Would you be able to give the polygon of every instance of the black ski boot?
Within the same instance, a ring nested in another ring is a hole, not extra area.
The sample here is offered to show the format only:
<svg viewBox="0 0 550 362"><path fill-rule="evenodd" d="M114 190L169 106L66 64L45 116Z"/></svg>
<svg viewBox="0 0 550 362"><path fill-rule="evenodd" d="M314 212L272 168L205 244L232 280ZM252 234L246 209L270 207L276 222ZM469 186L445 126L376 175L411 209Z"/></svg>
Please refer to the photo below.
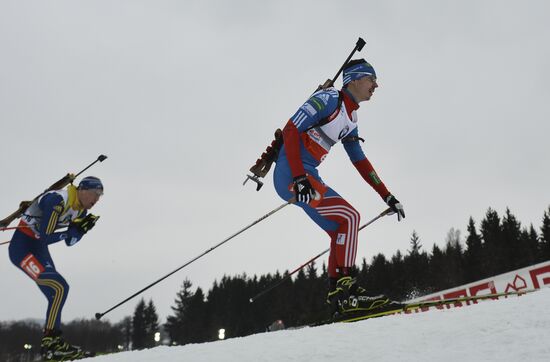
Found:
<svg viewBox="0 0 550 362"><path fill-rule="evenodd" d="M94 353L82 350L80 347L71 345L64 341L64 340L61 336L61 331L57 330L46 331L41 343L41 355L44 361L70 361L94 356Z"/></svg>
<svg viewBox="0 0 550 362"><path fill-rule="evenodd" d="M330 279L330 290L327 296L327 303L330 305L332 313L338 315L352 315L369 314L379 312L393 308L400 304L392 301L387 297L383 295L371 296L367 295L367 291L356 283L356 279L350 276L345 276L338 279Z"/></svg>

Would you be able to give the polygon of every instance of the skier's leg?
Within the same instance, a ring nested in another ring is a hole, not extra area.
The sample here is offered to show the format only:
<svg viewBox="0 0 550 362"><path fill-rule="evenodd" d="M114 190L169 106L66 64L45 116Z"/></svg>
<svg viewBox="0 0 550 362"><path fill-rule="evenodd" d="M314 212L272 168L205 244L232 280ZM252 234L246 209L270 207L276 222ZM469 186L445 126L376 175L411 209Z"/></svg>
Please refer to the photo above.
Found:
<svg viewBox="0 0 550 362"><path fill-rule="evenodd" d="M368 296L365 289L357 285L355 277L355 261L357 253L359 227L360 223L360 215L356 209L331 188L327 186L327 191L319 204L314 207L297 201L296 205L301 207L311 219L330 235L331 244L328 264L329 290L327 301L332 307L334 311L338 311L342 313L367 311L384 306L389 303L389 299L383 295L372 297ZM289 168L283 163L275 168L274 181L277 192L283 199L288 200L294 196L292 189L292 179ZM306 167L306 172L317 180L322 183L316 169Z"/></svg>
<svg viewBox="0 0 550 362"><path fill-rule="evenodd" d="M48 306L46 316L46 321L45 330L60 330L61 326L61 318L62 310L68 295L69 290L69 286L66 281L55 269L51 270L47 269L35 280L41 290L48 300Z"/></svg>
<svg viewBox="0 0 550 362"><path fill-rule="evenodd" d="M66 281L56 270L47 247L38 241L22 233L16 232L13 237L10 243L10 258L13 264L15 265L33 279L48 300L48 306L46 314L45 330L59 330L61 323L61 313L69 291L69 286Z"/></svg>
<svg viewBox="0 0 550 362"><path fill-rule="evenodd" d="M91 353L83 351L81 348L67 344L61 336L61 313L69 291L69 287L66 281L56 270L52 259L46 246L34 239L20 232L15 232L10 243L9 254L12 263L33 279L47 299L48 303L44 333L41 343L41 351L42 357L46 360L63 360L76 359L92 355Z"/></svg>
<svg viewBox="0 0 550 362"><path fill-rule="evenodd" d="M349 275L351 270L354 266L357 253L358 239L358 231L360 223L360 215L358 211L344 199L333 190L329 188L325 196L321 202L317 207L307 209L306 213L314 220L324 219L333 222L337 227L333 229L324 229L329 235L331 239L331 244L328 269L329 277L334 278L345 275Z"/></svg>
<svg viewBox="0 0 550 362"><path fill-rule="evenodd" d="M331 248L329 258L328 269L329 277L336 278L342 275L348 275L350 270L355 264L355 260L357 252L358 232L360 220L360 215L354 207L352 206L335 191L331 188L327 186L327 190L321 202L315 208L309 205L301 202L294 203L303 209L310 218L326 232L330 237ZM274 182L276 190L280 197L287 201L295 195L292 190L292 176L286 162L278 162L274 174ZM321 183L324 184L322 180L319 176L317 170L306 166L307 173Z"/></svg>

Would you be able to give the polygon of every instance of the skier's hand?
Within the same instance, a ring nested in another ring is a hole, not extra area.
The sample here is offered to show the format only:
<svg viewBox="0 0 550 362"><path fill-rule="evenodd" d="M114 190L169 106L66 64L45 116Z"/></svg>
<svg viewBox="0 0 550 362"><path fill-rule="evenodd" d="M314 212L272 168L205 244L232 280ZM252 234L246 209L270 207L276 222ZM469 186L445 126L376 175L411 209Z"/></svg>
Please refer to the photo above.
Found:
<svg viewBox="0 0 550 362"><path fill-rule="evenodd" d="M306 175L302 175L294 178L293 187L296 199L298 202L302 202L307 204L315 198L316 192L312 186Z"/></svg>
<svg viewBox="0 0 550 362"><path fill-rule="evenodd" d="M396 213L398 217L398 221L401 221L402 217L404 220L405 216L404 209L402 205L394 196L390 194L385 200L386 204L390 207L391 211L388 215L392 215Z"/></svg>
<svg viewBox="0 0 550 362"><path fill-rule="evenodd" d="M71 222L71 226L80 230L82 234L83 235L93 228L99 218L100 217L92 214L87 214L85 217L76 219Z"/></svg>
<svg viewBox="0 0 550 362"><path fill-rule="evenodd" d="M72 224L68 228L65 240L65 242L67 246L72 246L78 242L83 237L84 233L80 228Z"/></svg>

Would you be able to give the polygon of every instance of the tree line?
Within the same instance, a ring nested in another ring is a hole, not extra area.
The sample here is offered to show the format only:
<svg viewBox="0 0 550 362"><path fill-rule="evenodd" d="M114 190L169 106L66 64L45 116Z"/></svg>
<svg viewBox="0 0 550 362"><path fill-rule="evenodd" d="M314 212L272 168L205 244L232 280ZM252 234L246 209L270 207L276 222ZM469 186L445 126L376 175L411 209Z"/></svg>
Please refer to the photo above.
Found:
<svg viewBox="0 0 550 362"><path fill-rule="evenodd" d="M366 288L373 295L384 294L395 300L405 300L468 283L545 261L550 260L550 207L544 212L540 233L531 225L524 228L508 208L501 217L493 208L488 210L478 226L471 217L467 224L467 233L464 241L459 230L451 229L442 247L435 245L428 251L423 249L419 234L413 231L410 240L410 248L404 253L398 251L389 258L381 254L374 256L369 264L364 258L357 269L358 283ZM218 330L224 328L226 337L237 337L268 330L278 325L275 321L282 320L287 328L317 321L328 316L325 301L328 290L326 266L312 264L298 272L298 274L267 294L250 303L250 299L270 286L283 280L288 272L249 277L245 274L236 276L225 276L214 284L206 294L201 288L192 289L192 283L188 280L184 281L172 307L173 314L168 317L164 327L172 343L181 344L211 341L218 338Z"/></svg>
<svg viewBox="0 0 550 362"><path fill-rule="evenodd" d="M326 317L327 309L324 301L328 290L326 266L312 263L270 292L250 303L249 299L285 278L288 272L249 277L245 274L234 276L224 276L205 293L200 287L194 289L191 281L185 279L175 298L171 313L164 324L160 324L153 300L137 302L134 313L114 325L107 321L87 320L75 320L62 326L69 342L100 353L112 353L123 350L149 348L161 343L179 345L217 340L220 329L225 329L225 338L242 336L279 328L281 320L287 328L313 322ZM442 247L434 244L429 251L424 250L420 236L414 230L409 241L410 248L404 253L399 250L389 258L381 254L374 256L369 264L364 258L357 268L358 283L366 287L373 295L384 294L395 300L404 300L471 282L544 261L550 260L550 207L544 213L539 232L532 225L524 228L508 208L502 216L490 208L477 226L471 217L468 222L465 240L458 229L450 229ZM0 361L31 361L39 352L42 325L31 321L0 322ZM24 344L32 345L34 349L24 350Z"/></svg>

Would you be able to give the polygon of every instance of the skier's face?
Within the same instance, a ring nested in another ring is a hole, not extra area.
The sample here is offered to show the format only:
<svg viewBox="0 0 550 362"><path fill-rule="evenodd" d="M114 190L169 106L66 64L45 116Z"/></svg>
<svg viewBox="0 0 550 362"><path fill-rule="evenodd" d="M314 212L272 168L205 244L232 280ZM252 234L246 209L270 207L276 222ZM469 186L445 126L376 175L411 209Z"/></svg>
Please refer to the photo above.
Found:
<svg viewBox="0 0 550 362"><path fill-rule="evenodd" d="M101 195L101 191L100 193L99 190L78 190L78 197L81 204L83 208L87 210L92 208L98 201Z"/></svg>
<svg viewBox="0 0 550 362"><path fill-rule="evenodd" d="M348 89L352 94L355 99L358 103L360 102L369 100L373 94L375 89L378 87L377 80L374 76L365 76L355 80L349 83Z"/></svg>
<svg viewBox="0 0 550 362"><path fill-rule="evenodd" d="M356 89L356 97L359 102L369 100L372 96L375 90L378 86L377 82L376 77L372 76L366 76L354 81L354 85Z"/></svg>

